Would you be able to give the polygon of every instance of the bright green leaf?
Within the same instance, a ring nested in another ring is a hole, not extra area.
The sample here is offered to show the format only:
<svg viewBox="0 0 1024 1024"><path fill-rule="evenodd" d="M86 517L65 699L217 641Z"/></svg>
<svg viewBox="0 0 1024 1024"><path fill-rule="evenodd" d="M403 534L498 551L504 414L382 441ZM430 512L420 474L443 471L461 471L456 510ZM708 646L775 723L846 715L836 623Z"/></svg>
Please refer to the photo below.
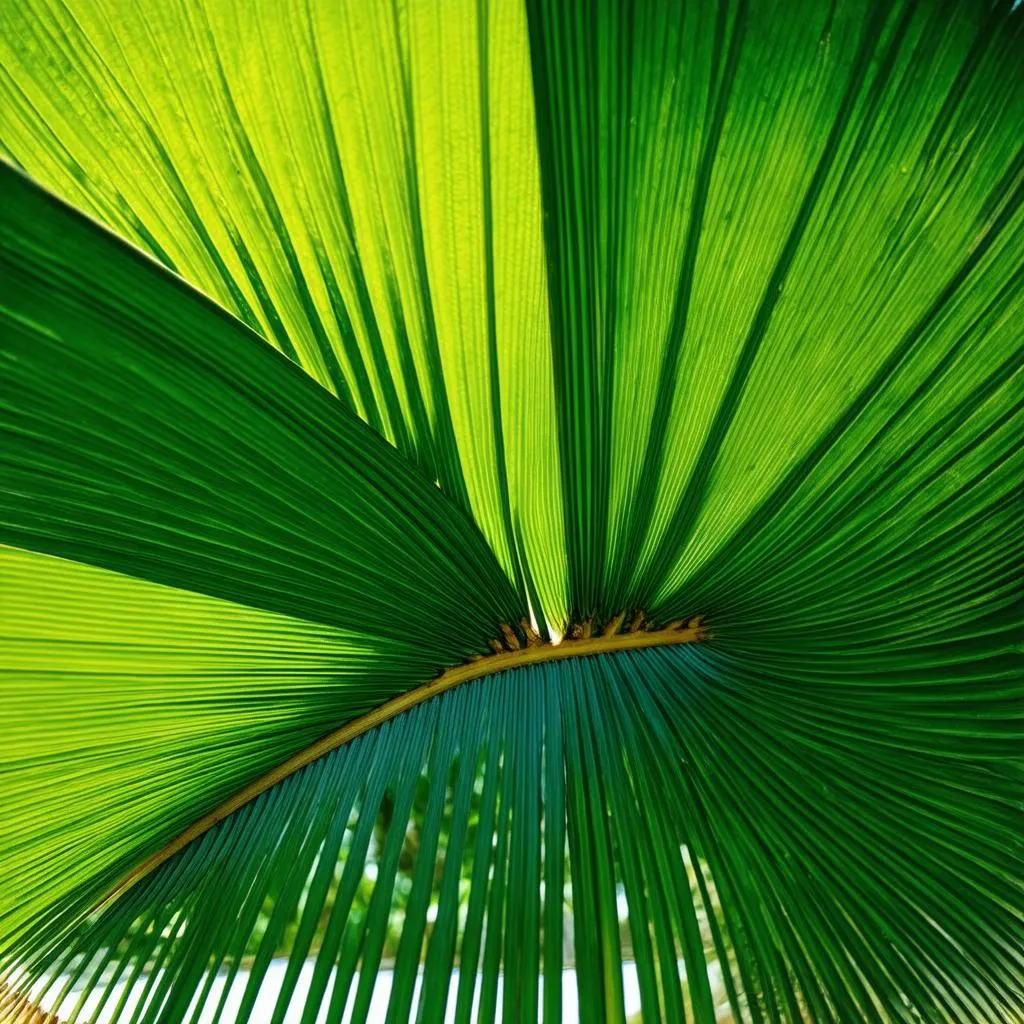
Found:
<svg viewBox="0 0 1024 1024"><path fill-rule="evenodd" d="M41 184L152 255L213 302L5 167L0 362L3 623L0 822L0 972L80 1020L247 1019L278 967L285 982L274 1020L366 1019L383 966L394 967L388 1020L563 1019L562 971L573 966L582 1020L624 1020L636 993L643 1020L1015 1023L1024 1000L1024 844L1024 529L1024 10L1015 2L918 3L398 0L394 3L30 0L0 10L0 150ZM707 643L600 654L506 671L443 693L307 765L217 824L95 915L85 912L116 878L245 782L327 732L494 643L526 641L525 621L586 635L622 612L635 627L642 611L655 626L703 615Z"/></svg>

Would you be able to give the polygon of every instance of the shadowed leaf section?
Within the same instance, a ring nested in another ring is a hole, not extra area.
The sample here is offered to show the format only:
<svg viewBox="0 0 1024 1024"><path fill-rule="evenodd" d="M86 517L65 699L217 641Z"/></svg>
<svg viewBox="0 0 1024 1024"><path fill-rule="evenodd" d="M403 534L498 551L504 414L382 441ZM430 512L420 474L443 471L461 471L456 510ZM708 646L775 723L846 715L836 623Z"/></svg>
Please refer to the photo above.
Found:
<svg viewBox="0 0 1024 1024"><path fill-rule="evenodd" d="M33 937L21 963L35 976L52 978L48 1001L72 1021L218 1020L231 995L229 1020L247 1021L275 958L288 958L272 986L275 1022L366 1017L382 959L394 965L387 1019L442 1020L449 1000L456 1020L561 1021L562 971L576 968L581 1020L624 1019L623 962L634 960L644 1019L712 1021L717 1011L739 1020L824 1020L1007 1019L1021 993L1012 882L1013 782L985 760L1006 752L996 724L1012 716L1008 693L990 685L974 716L989 723L986 744L967 742L957 758L932 750L933 706L955 686L937 670L902 694L860 662L841 680L753 672L747 663L710 648L685 646L594 656L512 670L450 690L311 764L213 828L80 930ZM879 705L905 722L901 744L880 726ZM944 880L952 872L964 883L954 893Z"/></svg>

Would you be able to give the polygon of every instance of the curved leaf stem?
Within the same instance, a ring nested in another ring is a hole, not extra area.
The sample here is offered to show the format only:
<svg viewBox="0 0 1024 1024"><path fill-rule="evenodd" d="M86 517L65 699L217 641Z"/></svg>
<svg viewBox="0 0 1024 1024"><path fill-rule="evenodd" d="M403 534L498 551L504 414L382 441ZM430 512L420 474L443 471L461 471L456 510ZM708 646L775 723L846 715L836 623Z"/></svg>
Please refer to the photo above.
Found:
<svg viewBox="0 0 1024 1024"><path fill-rule="evenodd" d="M624 633L620 631L626 617L624 613L615 617L596 635L591 635L591 623L586 623L559 643L541 643L534 632L524 626L527 643L521 647L517 632L510 627L502 626L503 642L493 641L494 652L446 669L426 684L407 691L381 704L324 736L244 787L190 826L174 839L123 876L96 906L98 910L110 905L136 884L216 824L292 774L366 732L456 686L511 669L544 662L660 646L698 642L709 639L709 634L700 616L672 622L660 629L643 629L643 613L634 614Z"/></svg>

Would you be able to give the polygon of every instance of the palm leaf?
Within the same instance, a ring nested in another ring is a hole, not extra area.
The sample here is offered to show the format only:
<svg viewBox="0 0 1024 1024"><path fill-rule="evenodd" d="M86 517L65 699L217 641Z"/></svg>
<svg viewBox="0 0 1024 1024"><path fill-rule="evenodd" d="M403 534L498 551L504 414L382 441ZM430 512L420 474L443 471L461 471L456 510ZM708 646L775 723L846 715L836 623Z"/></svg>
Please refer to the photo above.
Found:
<svg viewBox="0 0 1024 1024"><path fill-rule="evenodd" d="M5 633L14 655L6 688L18 702L5 752L18 781L5 789L17 875L0 902L12 940L59 891L74 893L80 880L52 852L52 801L78 804L62 836L66 859L103 869L78 896L96 899L95 885L185 827L198 805L212 806L259 770L314 740L328 720L342 720L483 648L503 618L514 622L525 610L477 530L431 483L407 472L399 456L320 388L242 327L137 252L61 206L11 169L4 167L2 248L5 281L3 541L40 553L4 552ZM195 721L174 717L174 738L162 748L153 714L193 686ZM54 722L39 716L41 691L25 683L42 670ZM79 747L89 753L73 773L64 754ZM110 841L116 826L128 830L121 851ZM112 800L125 821L103 822ZM104 771L126 773L119 792ZM444 624L450 606L461 610L458 624ZM148 759L157 755L164 769L155 775ZM39 757L41 743L60 766ZM240 730L247 705L258 709ZM137 745L147 731L154 748ZM100 568L84 571L71 557ZM294 677L286 688L274 674Z"/></svg>
<svg viewBox="0 0 1024 1024"><path fill-rule="evenodd" d="M0 971L12 1020L41 1004L75 1021L365 1020L386 1004L386 1019L624 1020L1015 1021L1024 1002L1022 796L1024 505L1024 13L1011 4L537 4L235 5L38 0L2 11L2 150L35 180L3 167L0 581L3 589Z"/></svg>

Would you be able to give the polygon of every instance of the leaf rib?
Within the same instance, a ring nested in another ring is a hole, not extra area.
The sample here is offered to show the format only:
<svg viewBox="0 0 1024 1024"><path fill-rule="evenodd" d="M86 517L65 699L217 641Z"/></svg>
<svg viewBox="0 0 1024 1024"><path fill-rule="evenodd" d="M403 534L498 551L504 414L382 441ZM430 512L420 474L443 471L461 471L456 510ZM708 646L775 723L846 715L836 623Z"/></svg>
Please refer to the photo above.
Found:
<svg viewBox="0 0 1024 1024"><path fill-rule="evenodd" d="M564 640L558 644L546 644L499 651L489 656L447 669L429 682L390 699L321 738L246 786L197 821L168 844L153 854L117 882L99 906L107 906L216 824L280 782L337 748L407 711L459 685L512 669L547 662L622 651L699 642L710 637L698 615L681 627Z"/></svg>

